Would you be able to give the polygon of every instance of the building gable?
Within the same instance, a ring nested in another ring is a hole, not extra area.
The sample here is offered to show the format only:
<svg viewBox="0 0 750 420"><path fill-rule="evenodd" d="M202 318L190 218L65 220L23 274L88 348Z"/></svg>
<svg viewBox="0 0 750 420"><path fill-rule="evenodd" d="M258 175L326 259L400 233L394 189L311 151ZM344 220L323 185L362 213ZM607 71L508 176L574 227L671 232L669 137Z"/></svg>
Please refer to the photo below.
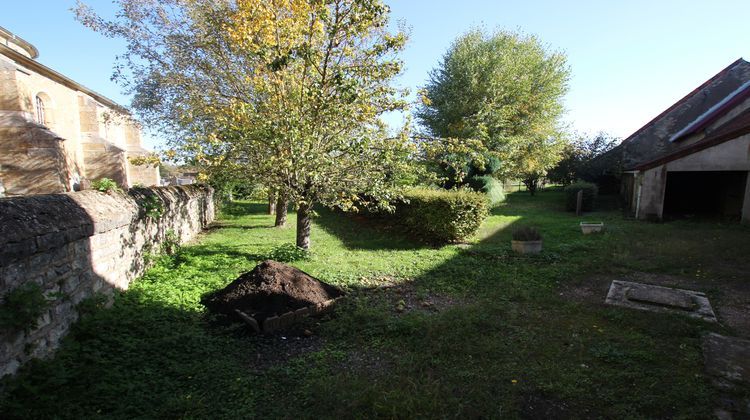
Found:
<svg viewBox="0 0 750 420"><path fill-rule="evenodd" d="M678 141L693 133L714 121L730 108L750 96L750 91L747 84L750 80L750 63L742 59L739 59L691 92L627 138L622 142L623 168L627 171L645 163L673 153L688 145Z"/></svg>

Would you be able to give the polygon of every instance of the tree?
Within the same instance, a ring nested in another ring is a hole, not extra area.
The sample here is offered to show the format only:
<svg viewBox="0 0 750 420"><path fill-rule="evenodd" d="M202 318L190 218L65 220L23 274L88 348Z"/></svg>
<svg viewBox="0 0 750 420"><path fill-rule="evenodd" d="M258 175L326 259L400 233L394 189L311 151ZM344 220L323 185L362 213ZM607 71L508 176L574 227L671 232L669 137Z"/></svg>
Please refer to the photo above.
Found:
<svg viewBox="0 0 750 420"><path fill-rule="evenodd" d="M312 208L317 203L357 209L365 196L386 207L395 196L391 174L402 170L409 148L407 133L389 137L379 117L382 113L405 108L404 93L390 85L403 66L397 56L407 40L404 32L390 33L387 29L389 9L379 0L117 0L122 10L115 21L104 21L84 5L77 8L80 21L105 35L126 38L129 49L115 70L135 96L134 107L141 117L169 135L172 145L184 155L193 157L205 167L222 168L229 161L297 205L297 246L309 249Z"/></svg>
<svg viewBox="0 0 750 420"><path fill-rule="evenodd" d="M558 161L565 139L559 124L563 111L562 99L567 90L569 71L564 54L547 50L536 37L504 31L488 34L481 30L473 30L457 39L449 49L436 69L431 72L429 81L422 92L422 102L415 115L432 136L442 138L479 139L485 148L496 155L502 163L497 174L501 177L515 177L534 182Z"/></svg>
<svg viewBox="0 0 750 420"><path fill-rule="evenodd" d="M616 147L621 140L603 132L601 132L593 136L579 135L573 140L565 145L563 152L563 158L558 162L556 166L549 170L547 177L550 181L562 184L567 185L578 180L583 180L591 182L599 183L601 177L604 173L595 162L596 159Z"/></svg>

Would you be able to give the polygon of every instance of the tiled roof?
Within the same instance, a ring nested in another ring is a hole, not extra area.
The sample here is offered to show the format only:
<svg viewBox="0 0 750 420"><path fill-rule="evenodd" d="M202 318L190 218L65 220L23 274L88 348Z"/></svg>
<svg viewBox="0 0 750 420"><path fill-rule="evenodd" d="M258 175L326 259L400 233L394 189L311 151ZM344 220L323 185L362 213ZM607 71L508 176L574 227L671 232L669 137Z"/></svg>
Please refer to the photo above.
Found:
<svg viewBox="0 0 750 420"><path fill-rule="evenodd" d="M750 110L749 108L712 132L709 136L703 139L698 142L669 154L637 166L635 170L647 170L687 156L695 153L718 145L750 133Z"/></svg>

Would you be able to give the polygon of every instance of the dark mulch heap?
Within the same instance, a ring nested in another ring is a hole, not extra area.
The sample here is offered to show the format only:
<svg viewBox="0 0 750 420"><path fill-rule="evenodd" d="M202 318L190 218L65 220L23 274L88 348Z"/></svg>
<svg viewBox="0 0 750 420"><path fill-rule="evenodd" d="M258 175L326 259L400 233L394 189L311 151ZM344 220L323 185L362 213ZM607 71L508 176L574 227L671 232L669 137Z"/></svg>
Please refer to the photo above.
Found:
<svg viewBox="0 0 750 420"><path fill-rule="evenodd" d="M202 302L210 311L236 318L236 310L243 312L261 322L269 317L276 316L312 305L319 304L344 295L338 288L318 280L306 273L288 265L271 260L267 260L259 264L251 271L243 274L234 281L224 288L203 298Z"/></svg>

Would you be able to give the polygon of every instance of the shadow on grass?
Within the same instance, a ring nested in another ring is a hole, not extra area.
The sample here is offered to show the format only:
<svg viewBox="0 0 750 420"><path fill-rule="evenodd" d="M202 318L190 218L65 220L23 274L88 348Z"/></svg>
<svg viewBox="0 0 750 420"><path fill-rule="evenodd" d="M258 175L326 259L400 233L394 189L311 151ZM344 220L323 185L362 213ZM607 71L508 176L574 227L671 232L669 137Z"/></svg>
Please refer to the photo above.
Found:
<svg viewBox="0 0 750 420"><path fill-rule="evenodd" d="M163 278L145 278L145 283L119 295L114 307L83 320L54 360L35 365L6 387L0 406L5 418L79 418L95 416L122 418L298 418L399 417L524 417L528 418L667 417L708 417L711 405L700 374L698 330L692 320L656 318L652 315L574 304L557 297L559 282L571 275L592 269L566 253L565 259L553 259L554 251L531 257L510 254L509 230L520 224L541 223L543 229L552 230L555 223L567 225L570 219L505 208L503 214L518 217L479 242L413 279L417 305L433 296L447 296L451 302L435 314L418 308L399 313L393 309L399 300L409 300L402 294L395 294L392 302L377 297L386 292L360 288L361 296L341 305L331 322L323 322L319 331L329 352L318 352L305 359L284 363L259 377L249 372L260 340L209 328L203 315L193 307L191 289L222 266L221 255L249 258L259 257L230 246L214 245L187 247L184 252L216 259L214 266L185 267L185 272L162 270ZM362 228L350 219L321 211L321 219L351 246L374 250L392 249L390 232ZM596 254L607 237L586 238L588 254ZM222 278L200 286L205 292L222 286ZM575 238L563 227L559 240ZM374 238L385 245L368 246ZM540 202L530 200L529 209Z"/></svg>
<svg viewBox="0 0 750 420"><path fill-rule="evenodd" d="M604 236L582 238L571 218L541 212L545 205L560 206L561 194L511 198L510 205L498 208L495 215L516 216L514 220L448 260L389 292L378 287L354 289L355 299L344 304L335 322L325 326L333 337L351 344L358 358L366 357L368 349L379 366L332 372L308 385L306 412L335 417L346 416L354 406L362 417L386 417L393 412L400 416L453 417L562 418L711 416L711 392L704 381L694 379L701 373L699 331L710 327L686 317L661 317L598 305L583 305L560 298L559 288L567 278L596 271L597 262L607 256L602 250L608 239ZM516 255L510 251L510 232L514 227L532 224L553 232L561 247L566 240L583 241L586 251L575 256L556 250L556 244L535 256ZM288 418L295 413L282 405L279 412L266 413ZM424 301L448 303L436 313ZM645 388L634 390L633 383L648 383L660 393ZM601 404L614 395L617 403Z"/></svg>
<svg viewBox="0 0 750 420"><path fill-rule="evenodd" d="M225 215L236 216L245 216L251 214L267 214L268 208L267 204L255 202L235 201L233 202L228 202L223 204L221 208L221 213Z"/></svg>
<svg viewBox="0 0 750 420"><path fill-rule="evenodd" d="M315 223L327 232L341 240L347 248L355 250L411 250L431 247L427 244L423 243L409 237L396 227L387 225L358 215L349 215L322 208L316 208L319 216L315 218Z"/></svg>
<svg viewBox="0 0 750 420"><path fill-rule="evenodd" d="M0 402L4 419L48 418L236 418L251 411L256 397L253 392L253 376L246 374L246 353L254 349L254 342L237 335L209 329L200 312L183 310L178 306L167 305L163 297L136 290L119 293L113 308L97 311L81 317L53 360L39 360L26 367L17 378L6 380Z"/></svg>

